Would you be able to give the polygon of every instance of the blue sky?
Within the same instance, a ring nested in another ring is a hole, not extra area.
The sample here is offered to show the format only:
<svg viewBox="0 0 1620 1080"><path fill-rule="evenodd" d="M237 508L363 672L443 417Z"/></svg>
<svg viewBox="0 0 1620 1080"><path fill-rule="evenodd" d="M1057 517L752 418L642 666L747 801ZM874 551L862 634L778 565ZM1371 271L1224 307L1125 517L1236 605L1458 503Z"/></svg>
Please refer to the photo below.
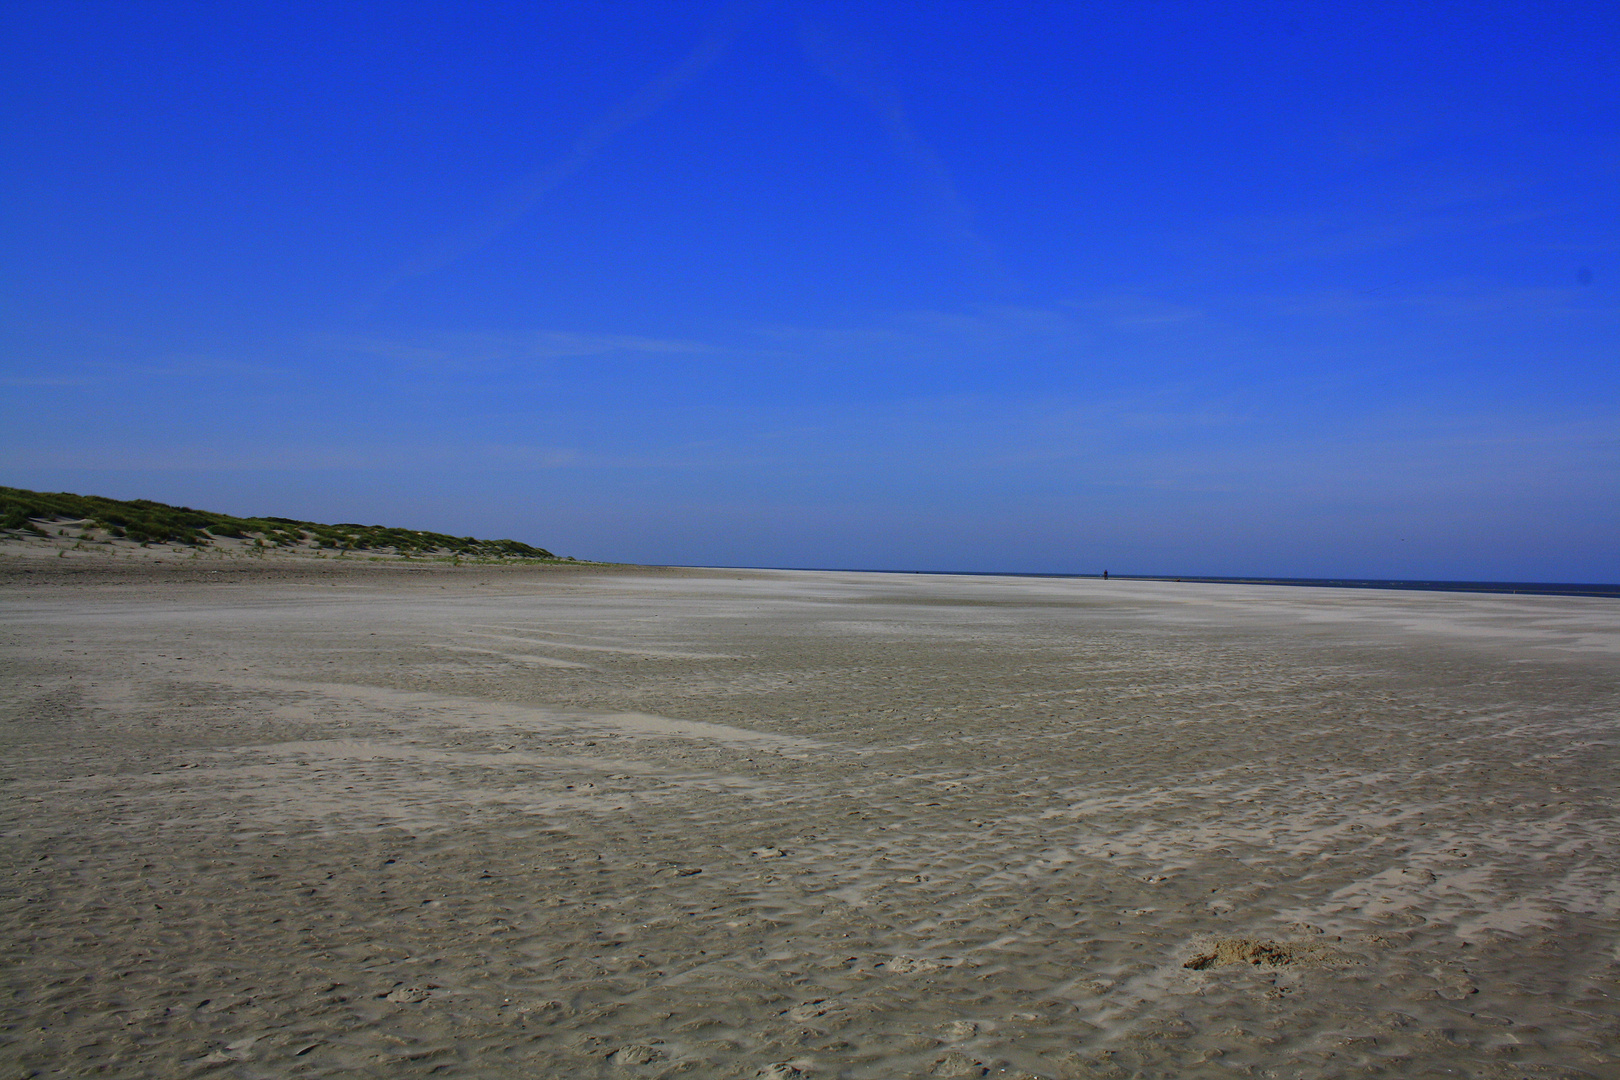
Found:
<svg viewBox="0 0 1620 1080"><path fill-rule="evenodd" d="M1606 4L842 4L838 3L11 3L1 13L2 484L176 502L230 512L383 523L518 538L582 557L668 563L1066 572L1620 580L1620 16Z"/></svg>

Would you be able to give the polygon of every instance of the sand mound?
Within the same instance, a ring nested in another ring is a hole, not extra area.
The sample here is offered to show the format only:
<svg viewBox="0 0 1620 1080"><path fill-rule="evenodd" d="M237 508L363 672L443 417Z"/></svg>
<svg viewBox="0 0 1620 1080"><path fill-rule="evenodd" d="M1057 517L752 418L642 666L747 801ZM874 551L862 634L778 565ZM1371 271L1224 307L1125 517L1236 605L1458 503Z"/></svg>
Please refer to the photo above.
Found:
<svg viewBox="0 0 1620 1080"><path fill-rule="evenodd" d="M1233 964L1247 964L1266 967L1286 967L1310 963L1319 964L1329 958L1325 949L1315 944L1274 942L1242 937L1216 939L1208 948L1182 965L1185 969L1200 970Z"/></svg>

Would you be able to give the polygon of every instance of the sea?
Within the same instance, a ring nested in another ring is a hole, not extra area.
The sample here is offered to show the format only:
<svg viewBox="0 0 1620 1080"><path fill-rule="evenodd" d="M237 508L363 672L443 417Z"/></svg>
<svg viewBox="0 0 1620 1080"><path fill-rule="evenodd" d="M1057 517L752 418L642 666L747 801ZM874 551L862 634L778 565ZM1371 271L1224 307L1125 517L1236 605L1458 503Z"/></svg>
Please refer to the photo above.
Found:
<svg viewBox="0 0 1620 1080"><path fill-rule="evenodd" d="M1620 584L1588 583L1417 580L1403 579L1239 577L1109 574L1109 580L1149 581L1363 589L1587 597L1620 599ZM1103 579L1103 574L1039 573L1024 572L905 570L888 569L865 571L856 568L810 567L759 567L758 569L830 570L955 576L993 576L1065 579Z"/></svg>
<svg viewBox="0 0 1620 1080"><path fill-rule="evenodd" d="M1164 581L1367 589L1595 597L1620 599L1620 584L1414 580L1282 578L1243 578L1187 576L1179 577L1130 575L1124 579Z"/></svg>

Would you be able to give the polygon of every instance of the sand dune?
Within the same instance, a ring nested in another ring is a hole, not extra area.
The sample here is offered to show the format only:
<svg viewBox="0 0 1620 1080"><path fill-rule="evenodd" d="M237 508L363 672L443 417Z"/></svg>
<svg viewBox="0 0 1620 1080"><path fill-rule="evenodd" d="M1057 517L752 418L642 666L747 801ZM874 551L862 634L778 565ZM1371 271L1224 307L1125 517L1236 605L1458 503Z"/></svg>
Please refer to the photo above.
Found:
<svg viewBox="0 0 1620 1080"><path fill-rule="evenodd" d="M1620 605L1597 599L839 573L123 562L53 559L1 570L6 919L0 1059L15 1076L967 1077L1620 1077L1620 823L1616 817Z"/></svg>

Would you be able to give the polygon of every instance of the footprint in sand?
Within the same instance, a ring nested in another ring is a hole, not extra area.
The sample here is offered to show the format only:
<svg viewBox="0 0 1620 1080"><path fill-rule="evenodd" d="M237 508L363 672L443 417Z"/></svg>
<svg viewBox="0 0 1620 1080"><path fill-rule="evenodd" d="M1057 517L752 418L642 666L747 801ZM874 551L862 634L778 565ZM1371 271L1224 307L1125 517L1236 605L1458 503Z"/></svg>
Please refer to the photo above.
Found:
<svg viewBox="0 0 1620 1080"><path fill-rule="evenodd" d="M636 1066L649 1064L662 1060L666 1055L653 1045L635 1044L619 1048L609 1056L610 1063L621 1066Z"/></svg>
<svg viewBox="0 0 1620 1080"><path fill-rule="evenodd" d="M1183 969L1204 970L1227 965L1240 964L1271 968L1295 966L1343 966L1344 957L1314 942L1278 942L1247 938L1224 938L1216 940L1202 952L1182 964Z"/></svg>
<svg viewBox="0 0 1620 1080"><path fill-rule="evenodd" d="M952 1051L939 1058L935 1063L931 1071L931 1076L945 1078L985 1077L989 1069L981 1063L959 1052Z"/></svg>
<svg viewBox="0 0 1620 1080"><path fill-rule="evenodd" d="M943 970L947 965L924 959L897 955L880 965L889 973L903 975L927 974Z"/></svg>

